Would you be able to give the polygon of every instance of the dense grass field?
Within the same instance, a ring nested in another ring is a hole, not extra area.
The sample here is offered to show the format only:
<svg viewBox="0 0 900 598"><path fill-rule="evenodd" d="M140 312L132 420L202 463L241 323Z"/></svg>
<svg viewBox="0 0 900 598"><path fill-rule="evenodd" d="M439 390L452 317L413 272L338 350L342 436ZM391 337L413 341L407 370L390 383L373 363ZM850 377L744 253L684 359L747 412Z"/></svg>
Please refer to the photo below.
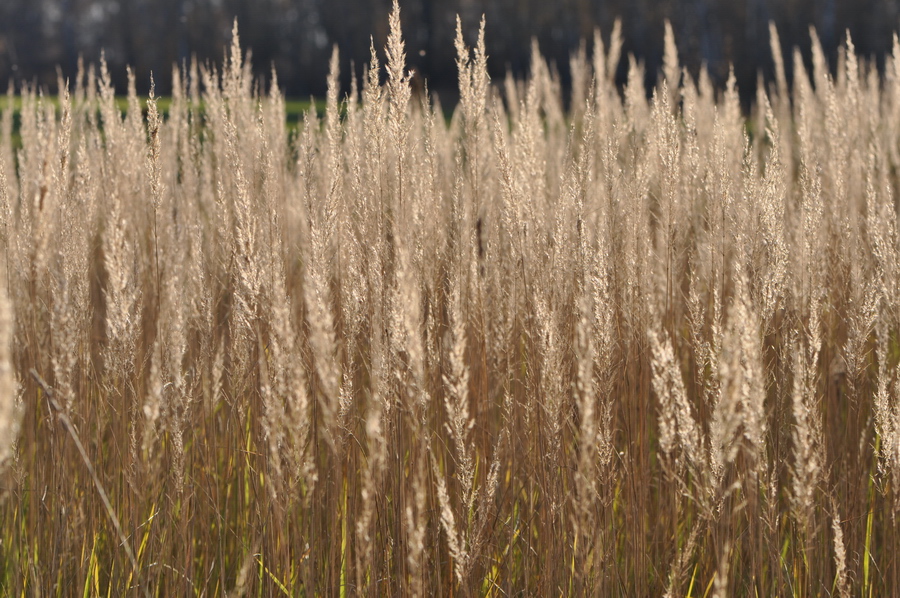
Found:
<svg viewBox="0 0 900 598"><path fill-rule="evenodd" d="M460 101L449 121L435 102L412 93L396 4L388 44L346 96L338 96L339 56L335 51L325 106L308 107L292 132L288 105L276 86L257 94L237 36L222 68L194 65L175 72L171 99L116 97L103 64L81 75L52 100L25 88L4 104L0 129L0 594L13 596L345 596L890 596L900 584L900 242L896 202L900 161L900 41L881 74L847 42L832 73L813 31L811 67L795 51L790 82L775 30L771 33L777 77L744 115L732 80L723 90L681 69L670 29L660 84L648 94L641 65L630 59L628 85L617 89L612 76L621 59L619 30L573 56L571 102L563 103L560 81L536 49L528 79L489 82L483 39L457 39Z"/></svg>

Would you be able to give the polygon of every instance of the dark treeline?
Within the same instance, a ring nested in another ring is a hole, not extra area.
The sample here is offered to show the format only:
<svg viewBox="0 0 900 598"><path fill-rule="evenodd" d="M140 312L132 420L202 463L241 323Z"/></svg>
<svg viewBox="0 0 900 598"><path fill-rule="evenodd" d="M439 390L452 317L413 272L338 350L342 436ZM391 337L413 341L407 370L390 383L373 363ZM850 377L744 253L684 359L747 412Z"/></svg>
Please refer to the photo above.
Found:
<svg viewBox="0 0 900 598"><path fill-rule="evenodd" d="M401 4L409 64L428 80L430 88L452 101L457 75L454 63L455 18L458 13L472 43L482 13L487 18L487 45L493 77L501 77L509 69L520 75L528 69L532 38L537 40L544 55L555 62L565 83L569 56L584 39L589 44L595 27L607 40L616 18L622 18L625 57L631 52L645 64L651 84L661 63L665 18L672 22L681 60L694 74L706 63L715 83L723 84L732 63L745 98L752 94L758 74L771 78L768 21L776 23L786 55L796 45L809 58L809 25L816 27L826 52L834 62L848 29L860 56L877 57L890 51L893 31L897 30L900 7L895 0L561 0L404 0ZM359 71L368 60L370 34L381 49L387 32L389 0L3 0L0 4L0 81L35 82L51 91L56 87L57 67L69 78L75 74L79 55L87 62L96 62L103 48L117 85L124 91L126 64L135 70L139 92L146 93L153 71L160 91L167 93L171 66L193 57L218 63L229 40L233 19L238 19L243 46L251 48L256 73L267 78L274 64L281 85L289 96L323 95L331 45L339 46L344 80L348 82L351 59ZM628 60L623 59L619 73L623 78Z"/></svg>

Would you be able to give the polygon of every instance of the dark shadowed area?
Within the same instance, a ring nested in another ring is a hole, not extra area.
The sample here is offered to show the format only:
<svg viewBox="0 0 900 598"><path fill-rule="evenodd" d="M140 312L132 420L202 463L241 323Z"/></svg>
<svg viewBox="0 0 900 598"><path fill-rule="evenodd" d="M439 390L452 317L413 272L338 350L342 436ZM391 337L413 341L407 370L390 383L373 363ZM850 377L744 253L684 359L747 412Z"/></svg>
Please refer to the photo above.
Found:
<svg viewBox="0 0 900 598"><path fill-rule="evenodd" d="M898 26L899 3L889 0L563 0L554 3L543 0L405 0L401 5L409 62L431 87L452 100L456 82L453 41L456 14L460 14L466 34L474 37L482 14L487 18L487 46L492 77L499 78L510 68L517 76L527 71L533 38L548 59L555 60L564 84L568 78L568 58L585 39L588 47L595 27L607 38L617 17L622 19L625 58L631 53L644 62L651 84L661 64L664 20L671 20L682 63L695 73L706 63L714 82L722 84L732 63L744 98L752 96L758 73L771 80L768 22L776 23L787 56L795 45L809 58L809 25L814 26L833 65L846 30L851 33L859 56L879 56L890 52L892 33ZM384 47L390 3L384 0L5 0L0 3L0 81L38 84L54 91L59 67L66 78L75 76L79 55L87 62L97 62L103 50L117 84L124 92L126 64L134 68L139 92L146 93L153 71L160 92L167 93L172 65L192 58L220 63L234 19L238 18L243 46L251 48L254 72L267 79L274 64L281 85L289 96L324 95L329 56L334 43L340 48L344 84L348 86L351 60L358 74L369 59L370 34L377 48ZM628 58L620 64L619 78L624 78Z"/></svg>

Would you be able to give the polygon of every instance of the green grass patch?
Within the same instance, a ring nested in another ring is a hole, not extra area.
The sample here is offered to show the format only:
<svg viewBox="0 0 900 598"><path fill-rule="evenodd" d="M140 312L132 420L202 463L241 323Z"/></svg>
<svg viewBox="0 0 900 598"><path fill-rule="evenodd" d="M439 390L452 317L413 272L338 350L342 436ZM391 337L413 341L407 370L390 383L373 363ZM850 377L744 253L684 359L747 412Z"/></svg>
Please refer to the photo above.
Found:
<svg viewBox="0 0 900 598"><path fill-rule="evenodd" d="M288 129L292 131L296 129L303 120L305 114L313 104L318 115L324 114L326 102L322 99L304 99L290 98L285 100L285 116ZM12 104L13 115L12 142L15 148L21 147L20 129L21 125L21 114L23 99L19 96L11 98L7 96L0 96L0 111L7 111ZM167 118L171 109L172 103L172 96L159 96L157 100L157 106L163 118ZM121 114L127 114L129 107L129 102L127 96L117 96L116 105ZM40 99L45 105L49 104L59 110L59 96L45 96ZM146 117L148 96L139 96L142 112ZM201 101L199 110L203 111L203 102Z"/></svg>

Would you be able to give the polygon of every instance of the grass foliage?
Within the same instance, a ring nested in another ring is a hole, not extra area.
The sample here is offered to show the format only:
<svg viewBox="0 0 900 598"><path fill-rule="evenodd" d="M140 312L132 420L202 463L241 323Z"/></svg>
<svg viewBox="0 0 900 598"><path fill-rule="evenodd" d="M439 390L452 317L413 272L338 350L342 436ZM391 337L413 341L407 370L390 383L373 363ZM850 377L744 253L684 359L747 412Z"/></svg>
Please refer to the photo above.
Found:
<svg viewBox="0 0 900 598"><path fill-rule="evenodd" d="M777 33L771 32L777 79L745 118L732 79L723 91L682 71L668 28L664 72L648 100L641 65L631 60L624 90L612 81L621 56L618 30L572 56L571 110L564 108L559 80L535 48L530 78L490 84L483 38L457 39L460 103L448 121L435 100L412 93L396 3L383 63L374 47L366 75L342 101L338 94L339 58L335 50L323 114L311 107L294 133L288 130L285 101L277 86L258 94L235 35L226 65L176 68L170 105L129 94L124 115L104 66L86 71L54 101L24 88L0 118L0 425L0 587L5 595L321 595L876 596L900 587L900 349L900 243L896 203L900 162L900 42L882 74L856 56L849 37L833 74L812 31L812 68L795 52L790 92ZM13 145L13 110L20 110L21 146Z"/></svg>

